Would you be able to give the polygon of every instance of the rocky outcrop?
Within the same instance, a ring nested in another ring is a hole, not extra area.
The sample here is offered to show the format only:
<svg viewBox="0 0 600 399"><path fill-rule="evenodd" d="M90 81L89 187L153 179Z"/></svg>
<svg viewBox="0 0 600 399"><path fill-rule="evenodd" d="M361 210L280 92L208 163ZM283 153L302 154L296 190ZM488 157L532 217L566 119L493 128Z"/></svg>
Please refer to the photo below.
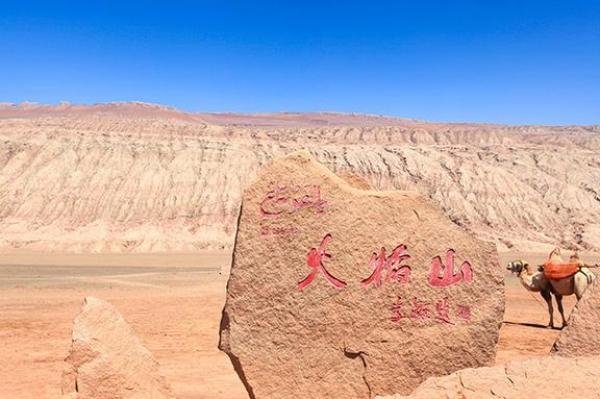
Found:
<svg viewBox="0 0 600 399"><path fill-rule="evenodd" d="M110 104L85 107L66 104L54 107L33 105L0 105L0 248L73 251L185 251L232 246L242 190L254 179L259 169L276 157L304 148L336 174L348 171L361 176L377 190L416 190L439 203L450 219L505 248L536 250L539 245L600 249L600 192L599 127L550 127L428 123L403 119L329 113L256 115L226 114L187 114L168 108L142 104Z"/></svg>
<svg viewBox="0 0 600 399"><path fill-rule="evenodd" d="M462 370L445 377L430 378L415 390L411 395L405 396L400 395L380 397L377 399L446 399L450 398L471 399L491 399L506 398L515 399L548 398L574 399L585 398L598 398L600 390L600 358L596 357L584 357L567 359L548 356L492 367Z"/></svg>
<svg viewBox="0 0 600 399"><path fill-rule="evenodd" d="M553 347L552 352L561 356L572 357L581 356L600 355L600 335L597 333L600 328L600 287L598 282L594 282L586 291L573 310L569 318L569 325L562 330Z"/></svg>
<svg viewBox="0 0 600 399"><path fill-rule="evenodd" d="M220 348L228 354L252 398L287 399L302 397L321 398L370 398L377 394L401 392L408 393L429 376L447 374L461 368L493 364L504 308L504 281L494 245L481 241L449 220L433 202L416 193L391 191L385 192L356 189L321 165L305 150L275 161L264 169L244 194L221 328Z"/></svg>
<svg viewBox="0 0 600 399"><path fill-rule="evenodd" d="M151 354L141 343L130 326L113 306L97 298L86 297L82 309L74 320L71 351L66 359L66 367L63 376L62 389L65 399L106 399L110 398L129 399L172 399L170 388L159 372L158 364Z"/></svg>

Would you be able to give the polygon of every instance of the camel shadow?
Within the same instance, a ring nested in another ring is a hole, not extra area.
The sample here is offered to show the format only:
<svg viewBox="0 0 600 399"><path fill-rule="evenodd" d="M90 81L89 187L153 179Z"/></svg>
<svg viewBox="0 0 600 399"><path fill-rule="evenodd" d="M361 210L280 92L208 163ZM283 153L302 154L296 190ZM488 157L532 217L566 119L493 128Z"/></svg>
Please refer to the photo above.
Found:
<svg viewBox="0 0 600 399"><path fill-rule="evenodd" d="M503 324L513 325L517 325L522 326L536 328L547 329L551 328L546 325L544 325L533 323L518 322L504 321ZM561 330L564 328L562 327L552 327L552 329L557 330Z"/></svg>

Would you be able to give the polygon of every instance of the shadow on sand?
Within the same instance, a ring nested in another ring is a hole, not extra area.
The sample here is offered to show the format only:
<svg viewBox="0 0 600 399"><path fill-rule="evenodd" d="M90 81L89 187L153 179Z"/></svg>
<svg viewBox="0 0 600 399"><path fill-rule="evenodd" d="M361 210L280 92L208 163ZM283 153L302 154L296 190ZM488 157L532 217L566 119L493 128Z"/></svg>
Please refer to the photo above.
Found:
<svg viewBox="0 0 600 399"><path fill-rule="evenodd" d="M546 325L537 324L533 323L515 322L508 321L504 321L503 324L514 325L537 328L546 329L551 328ZM562 330L562 327L553 327L552 329L558 330Z"/></svg>

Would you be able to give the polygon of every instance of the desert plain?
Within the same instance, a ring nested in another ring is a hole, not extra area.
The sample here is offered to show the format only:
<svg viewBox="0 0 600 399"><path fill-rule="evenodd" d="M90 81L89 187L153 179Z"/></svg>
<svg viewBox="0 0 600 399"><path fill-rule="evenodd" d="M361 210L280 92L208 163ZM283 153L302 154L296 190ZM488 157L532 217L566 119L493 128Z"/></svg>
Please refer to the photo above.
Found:
<svg viewBox="0 0 600 399"><path fill-rule="evenodd" d="M586 263L600 263L600 199L597 184L600 173L600 127L552 127L457 124L436 124L392 118L341 114L283 114L277 115L187 114L168 108L139 104L113 104L88 107L69 106L3 105L0 111L0 398L60 398L62 369L71 344L71 326L85 296L100 297L116 306L157 359L177 398L241 399L249 397L226 355L218 350L219 329L242 190L271 158L305 147L337 174L356 173L375 189L413 189L438 202L451 220L483 239L497 243L502 268L512 259L525 259L534 264L542 264L552 246L578 251ZM516 277L506 272L506 308L495 363L547 355L560 330L547 329L548 314L540 295L526 292ZM573 296L565 298L567 316L575 303Z"/></svg>
<svg viewBox="0 0 600 399"><path fill-rule="evenodd" d="M19 252L0 256L0 315L0 336L2 343L0 350L0 398L60 398L62 369L71 344L72 319L79 311L84 297L90 295L105 299L116 306L133 328L145 346L154 353L177 398L244 399L248 397L227 356L218 350L219 325L224 302L230 251L206 251L197 253L95 255L49 254ZM545 305L540 296L527 293L514 276L506 275L506 306L505 321L501 329L496 363L547 355L560 331L545 328L548 321ZM518 253L520 257L543 260L547 253ZM501 253L502 264L515 258L516 253ZM567 315L575 304L572 296L565 299ZM586 259L600 263L600 256L588 255Z"/></svg>

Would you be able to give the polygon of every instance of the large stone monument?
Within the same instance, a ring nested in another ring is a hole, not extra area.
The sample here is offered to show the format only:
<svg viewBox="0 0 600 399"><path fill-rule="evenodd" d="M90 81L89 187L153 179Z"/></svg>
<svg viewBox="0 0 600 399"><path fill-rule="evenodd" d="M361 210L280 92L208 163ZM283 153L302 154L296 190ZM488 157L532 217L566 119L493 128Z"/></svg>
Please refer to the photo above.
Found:
<svg viewBox="0 0 600 399"><path fill-rule="evenodd" d="M220 348L227 353L252 398L371 398L378 394L409 393L428 377L447 374L466 367L476 367L493 363L504 309L503 269L499 267L495 245L477 240L473 235L450 221L433 202L415 193L370 191L354 188L313 159L308 152L297 152L268 165L244 194L221 328Z"/></svg>

